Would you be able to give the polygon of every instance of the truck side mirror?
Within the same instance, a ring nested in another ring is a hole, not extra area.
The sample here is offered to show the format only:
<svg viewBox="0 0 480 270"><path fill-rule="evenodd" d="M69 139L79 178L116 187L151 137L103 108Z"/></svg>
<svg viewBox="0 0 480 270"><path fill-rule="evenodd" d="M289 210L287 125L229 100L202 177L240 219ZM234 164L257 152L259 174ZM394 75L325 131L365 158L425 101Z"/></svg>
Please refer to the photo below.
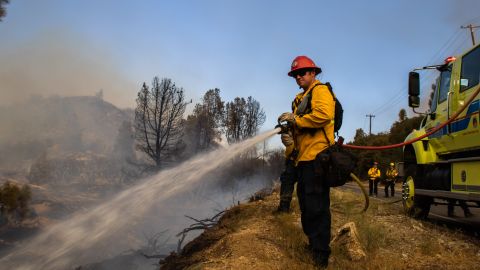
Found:
<svg viewBox="0 0 480 270"><path fill-rule="evenodd" d="M420 105L420 100L419 96L409 96L408 102L409 106L410 107L414 108L418 108Z"/></svg>
<svg viewBox="0 0 480 270"><path fill-rule="evenodd" d="M409 95L412 96L419 96L420 94L420 82L419 73L415 72L409 72L409 80L408 87Z"/></svg>
<svg viewBox="0 0 480 270"><path fill-rule="evenodd" d="M409 97L408 101L409 107L416 108L420 106L420 101L419 97L420 91L420 82L419 73L415 72L409 72L409 76L408 89Z"/></svg>

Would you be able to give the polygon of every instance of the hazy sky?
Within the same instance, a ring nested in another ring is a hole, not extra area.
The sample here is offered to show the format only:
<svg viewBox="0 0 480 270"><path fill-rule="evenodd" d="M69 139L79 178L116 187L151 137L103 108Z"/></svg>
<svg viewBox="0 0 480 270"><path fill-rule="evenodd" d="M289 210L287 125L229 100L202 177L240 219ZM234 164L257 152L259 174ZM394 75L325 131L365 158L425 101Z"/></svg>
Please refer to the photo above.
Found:
<svg viewBox="0 0 480 270"><path fill-rule="evenodd" d="M7 15L0 24L0 104L7 104L32 94L92 95L102 88L106 99L121 107L133 107L137 93L143 81L150 83L153 76L168 77L186 90L186 97L196 102L209 89L219 87L224 100L229 101L238 96L252 96L260 102L268 116L263 130L273 128L280 113L290 110L291 101L298 90L294 80L287 76L292 59L298 55L308 55L324 70L319 80L331 82L345 109L344 125L339 133L350 140L357 128L369 129L366 114L375 114L373 132L386 131L397 117L399 109L407 106L406 89L408 72L415 67L441 62L444 58L471 46L470 34L459 26L471 23L480 24L480 1L473 0L385 1L287 1L231 0L121 1L117 0L89 1L44 0L40 1L13 0L7 6ZM424 73L423 77L434 78L432 74ZM426 90L431 83L424 83Z"/></svg>

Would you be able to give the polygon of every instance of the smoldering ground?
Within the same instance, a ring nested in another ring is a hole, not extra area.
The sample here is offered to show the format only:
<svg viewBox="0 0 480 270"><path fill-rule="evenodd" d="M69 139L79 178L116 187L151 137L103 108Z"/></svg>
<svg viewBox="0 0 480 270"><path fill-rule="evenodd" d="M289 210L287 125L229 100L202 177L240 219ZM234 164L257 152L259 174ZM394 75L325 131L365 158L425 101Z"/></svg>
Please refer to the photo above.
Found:
<svg viewBox="0 0 480 270"><path fill-rule="evenodd" d="M136 185L116 195L111 199L91 209L73 215L65 221L57 224L47 229L38 236L22 244L8 255L0 259L1 266L14 267L18 269L67 269L97 261L101 261L131 249L137 249L142 246L138 239L139 234L168 230L176 233L191 222L183 217L186 213L201 218L198 214L212 213L212 202L218 206L222 201L216 197L209 197L219 189L213 189L206 187L206 175L215 169L220 168L229 162L240 153L275 134L278 131L270 131L243 142L196 157L174 168L165 170L156 175L143 180ZM201 206L199 202L206 197L207 208L196 208L192 205ZM252 192L258 188L252 185ZM208 209L203 212L198 209ZM226 197L230 198L230 191Z"/></svg>

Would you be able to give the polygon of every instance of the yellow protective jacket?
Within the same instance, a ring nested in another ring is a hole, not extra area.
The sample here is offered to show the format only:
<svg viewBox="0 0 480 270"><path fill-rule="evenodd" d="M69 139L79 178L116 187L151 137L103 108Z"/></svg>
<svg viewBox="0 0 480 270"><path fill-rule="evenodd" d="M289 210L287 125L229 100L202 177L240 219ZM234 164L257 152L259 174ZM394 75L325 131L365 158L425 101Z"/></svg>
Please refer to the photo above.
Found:
<svg viewBox="0 0 480 270"><path fill-rule="evenodd" d="M381 176L381 172L380 169L373 167L369 169L368 173L368 177L371 179L376 179L380 177Z"/></svg>
<svg viewBox="0 0 480 270"><path fill-rule="evenodd" d="M334 121L335 101L329 89L325 85L321 85L319 80L315 80L309 88L305 91L298 93L293 101L292 108L295 118L296 126L293 133L294 139L294 147L298 154L296 160L296 164L301 161L311 161L315 159L316 155L326 149L331 144L335 144L334 131ZM297 109L302 100L310 91L312 92L311 105L311 112L301 115L297 114ZM324 128L325 133L321 130ZM325 135L325 134L328 136L328 140Z"/></svg>
<svg viewBox="0 0 480 270"><path fill-rule="evenodd" d="M386 172L387 181L388 180L394 180L398 175L398 174L397 170L393 168L394 169L388 169Z"/></svg>

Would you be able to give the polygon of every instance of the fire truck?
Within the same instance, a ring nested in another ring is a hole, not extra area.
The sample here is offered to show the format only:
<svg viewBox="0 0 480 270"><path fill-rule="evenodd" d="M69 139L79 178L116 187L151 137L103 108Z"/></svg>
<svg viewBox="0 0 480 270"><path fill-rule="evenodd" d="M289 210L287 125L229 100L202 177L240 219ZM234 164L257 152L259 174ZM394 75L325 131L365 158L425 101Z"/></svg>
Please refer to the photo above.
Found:
<svg viewBox="0 0 480 270"><path fill-rule="evenodd" d="M480 124L479 113L480 103L479 99L480 77L480 46L475 46L462 54L447 58L443 64L418 68L409 73L409 105L414 110L420 106L420 75L419 70L432 70L439 72L430 107L418 129L414 130L406 137L405 142L427 134L423 139L403 147L403 165L404 179L402 189L402 195L403 205L406 213L417 218L427 218L432 204L444 204L461 201L473 206L480 206Z"/></svg>

